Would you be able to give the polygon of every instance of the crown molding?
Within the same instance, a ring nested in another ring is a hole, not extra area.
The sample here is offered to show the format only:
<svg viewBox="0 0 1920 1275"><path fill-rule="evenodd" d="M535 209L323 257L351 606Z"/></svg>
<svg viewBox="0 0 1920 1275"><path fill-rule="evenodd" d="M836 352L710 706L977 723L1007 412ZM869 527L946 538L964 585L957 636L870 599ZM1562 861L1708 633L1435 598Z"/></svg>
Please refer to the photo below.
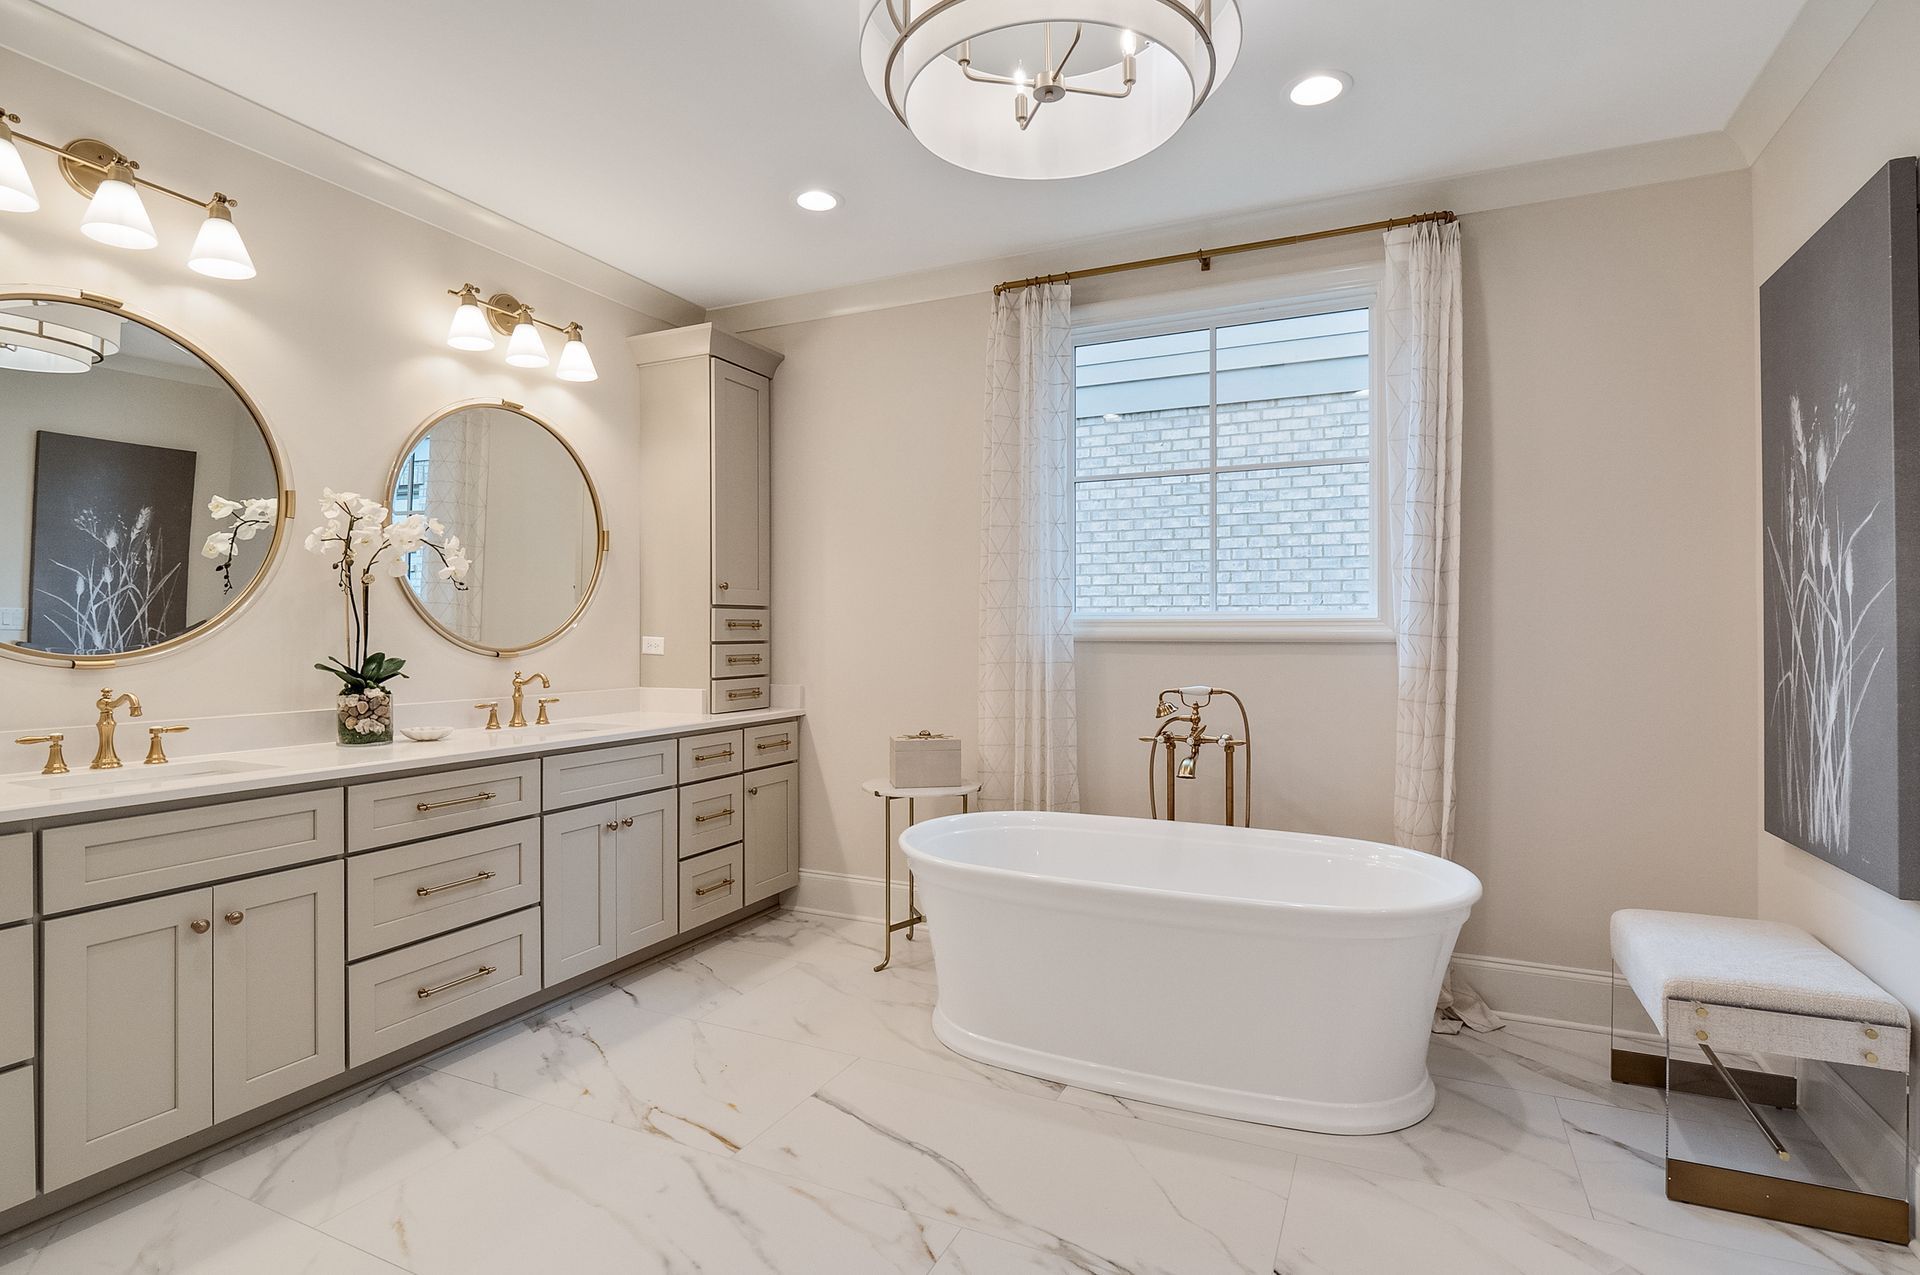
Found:
<svg viewBox="0 0 1920 1275"><path fill-rule="evenodd" d="M1333 198L1190 221L1117 236L1071 241L1037 252L971 262L839 288L724 307L709 311L708 319L723 330L742 332L982 293L1001 281L1094 266L1107 262L1191 251L1203 246L1261 239L1432 208L1448 208L1462 215L1742 170L1750 166L1728 134L1715 132L1421 182L1383 187Z"/></svg>
<svg viewBox="0 0 1920 1275"><path fill-rule="evenodd" d="M1876 0L1819 0L1804 5L1725 127L1750 167L1870 10Z"/></svg>
<svg viewBox="0 0 1920 1275"><path fill-rule="evenodd" d="M27 58L362 197L670 325L696 323L706 316L702 307L189 72L30 0L0 0L0 45Z"/></svg>

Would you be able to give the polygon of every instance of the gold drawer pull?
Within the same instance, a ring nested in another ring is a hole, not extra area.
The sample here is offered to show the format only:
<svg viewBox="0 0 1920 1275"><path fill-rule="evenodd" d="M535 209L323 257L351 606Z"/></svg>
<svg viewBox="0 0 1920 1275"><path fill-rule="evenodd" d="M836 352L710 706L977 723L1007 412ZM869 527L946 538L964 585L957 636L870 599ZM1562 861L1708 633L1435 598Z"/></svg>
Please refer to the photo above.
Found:
<svg viewBox="0 0 1920 1275"><path fill-rule="evenodd" d="M487 977L497 972L495 967L483 965L472 973L429 988L424 987L417 990L416 994L418 998L425 999L463 984Z"/></svg>
<svg viewBox="0 0 1920 1275"><path fill-rule="evenodd" d="M746 620L730 619L725 622L726 628L730 630L742 630L759 631L764 625L760 620Z"/></svg>
<svg viewBox="0 0 1920 1275"><path fill-rule="evenodd" d="M731 887L735 883L734 878L730 876L719 882L705 887L697 887L694 891L695 896L704 896L713 892Z"/></svg>
<svg viewBox="0 0 1920 1275"><path fill-rule="evenodd" d="M750 665L757 666L763 662L761 655L729 655L726 659L727 665Z"/></svg>
<svg viewBox="0 0 1920 1275"><path fill-rule="evenodd" d="M694 822L698 824L729 817L735 813L733 807L729 806L721 811L708 814L695 816Z"/></svg>
<svg viewBox="0 0 1920 1275"><path fill-rule="evenodd" d="M417 887L416 896L425 898L444 891L490 880L496 876L495 871L483 870L474 875L464 879L429 887Z"/></svg>
<svg viewBox="0 0 1920 1275"><path fill-rule="evenodd" d="M760 751L773 750L784 750L791 746L789 737L783 736L777 739L760 741L756 743L756 749Z"/></svg>
<svg viewBox="0 0 1920 1275"><path fill-rule="evenodd" d="M731 746L723 749L705 753L696 753L693 757L694 763L700 764L712 761L731 758L734 754Z"/></svg>
<svg viewBox="0 0 1920 1275"><path fill-rule="evenodd" d="M496 799L496 794L490 791L483 791L473 795L434 803L416 803L416 811L423 813L477 803L483 803Z"/></svg>
<svg viewBox="0 0 1920 1275"><path fill-rule="evenodd" d="M762 690L757 688L749 690L730 690L727 696L728 700L734 700L760 698L763 694Z"/></svg>

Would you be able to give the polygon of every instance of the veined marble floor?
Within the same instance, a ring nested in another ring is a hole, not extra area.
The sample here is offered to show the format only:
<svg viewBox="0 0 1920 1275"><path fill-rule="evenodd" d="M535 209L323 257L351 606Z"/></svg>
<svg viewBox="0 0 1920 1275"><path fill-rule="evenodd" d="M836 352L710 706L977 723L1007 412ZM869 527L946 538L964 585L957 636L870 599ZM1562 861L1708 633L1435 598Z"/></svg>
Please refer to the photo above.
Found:
<svg viewBox="0 0 1920 1275"><path fill-rule="evenodd" d="M1519 1025L1491 1035L1435 1038L1431 1055L1441 1101L1427 1122L1398 1134L1356 1139L1295 1133L1118 1101L973 1064L943 1049L929 1030L935 990L930 942L898 943L895 967L874 975L873 926L778 912L455 1050L385 1083L0 1250L0 1275L142 1272L146 1275L526 1275L530 1272L1050 1275L1067 1272L1456 1275L1648 1272L1652 1275L1789 1275L1798 1271L1920 1272L1909 1250L1670 1203L1662 1195L1663 1122L1657 1094L1608 1083L1604 1035Z"/></svg>

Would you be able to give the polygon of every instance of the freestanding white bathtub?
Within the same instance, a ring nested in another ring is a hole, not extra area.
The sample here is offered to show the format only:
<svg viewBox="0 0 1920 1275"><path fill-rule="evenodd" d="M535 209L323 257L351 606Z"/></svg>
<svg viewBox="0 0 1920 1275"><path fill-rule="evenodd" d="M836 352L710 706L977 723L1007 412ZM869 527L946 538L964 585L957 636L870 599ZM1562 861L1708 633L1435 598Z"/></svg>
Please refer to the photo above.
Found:
<svg viewBox="0 0 1920 1275"><path fill-rule="evenodd" d="M1365 1134L1401 1129L1426 1117L1435 1099L1425 1060L1436 997L1458 933L1482 889L1477 877L1457 864L1389 845L1282 832L1073 814L978 813L928 820L901 835L937 945L935 1032L954 1051L990 1064L1088 1089L1216 1115L1318 1132Z"/></svg>

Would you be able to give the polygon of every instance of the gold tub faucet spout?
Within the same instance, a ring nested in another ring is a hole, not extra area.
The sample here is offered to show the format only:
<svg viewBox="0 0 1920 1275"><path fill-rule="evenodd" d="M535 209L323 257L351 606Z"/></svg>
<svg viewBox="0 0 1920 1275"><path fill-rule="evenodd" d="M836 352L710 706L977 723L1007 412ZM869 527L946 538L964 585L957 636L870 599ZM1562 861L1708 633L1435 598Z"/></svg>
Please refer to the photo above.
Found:
<svg viewBox="0 0 1920 1275"><path fill-rule="evenodd" d="M130 693L121 694L116 698L111 688L103 688L95 705L98 712L97 726L98 746L89 769L98 770L119 768L123 765L115 747L116 720L114 715L117 708L126 707L132 717L143 717L143 710L138 697Z"/></svg>
<svg viewBox="0 0 1920 1275"><path fill-rule="evenodd" d="M524 715L523 703L524 687L535 681L539 682L543 690L551 688L551 683L544 673L537 672L523 676L516 670L512 684L512 713L508 724L510 728L520 728L528 725Z"/></svg>

